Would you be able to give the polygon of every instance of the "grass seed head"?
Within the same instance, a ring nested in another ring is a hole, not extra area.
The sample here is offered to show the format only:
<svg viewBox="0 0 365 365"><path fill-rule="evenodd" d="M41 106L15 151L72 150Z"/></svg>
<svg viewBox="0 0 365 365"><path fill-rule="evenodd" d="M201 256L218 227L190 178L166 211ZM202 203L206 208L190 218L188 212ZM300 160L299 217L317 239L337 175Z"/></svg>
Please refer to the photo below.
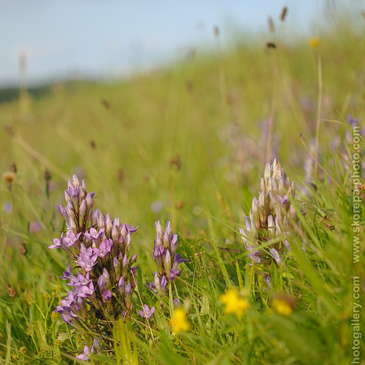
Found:
<svg viewBox="0 0 365 365"><path fill-rule="evenodd" d="M12 171L7 171L2 174L2 179L10 188L16 177L16 173L15 173Z"/></svg>
<svg viewBox="0 0 365 365"><path fill-rule="evenodd" d="M283 23L284 22L287 16L288 12L288 8L286 7L285 6L282 10L280 17L280 19Z"/></svg>

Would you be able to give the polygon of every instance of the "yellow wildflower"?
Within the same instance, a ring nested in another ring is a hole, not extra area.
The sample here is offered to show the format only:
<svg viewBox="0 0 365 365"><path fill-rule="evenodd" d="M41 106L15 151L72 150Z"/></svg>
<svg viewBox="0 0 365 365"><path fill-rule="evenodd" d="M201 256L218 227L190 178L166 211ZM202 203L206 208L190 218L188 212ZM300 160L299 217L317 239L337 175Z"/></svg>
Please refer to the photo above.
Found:
<svg viewBox="0 0 365 365"><path fill-rule="evenodd" d="M273 309L279 314L285 316L290 316L292 313L292 308L289 302L283 299L279 299L277 298L273 300L272 305Z"/></svg>
<svg viewBox="0 0 365 365"><path fill-rule="evenodd" d="M320 41L319 38L315 37L311 37L308 41L310 47L315 48L319 46L320 45Z"/></svg>
<svg viewBox="0 0 365 365"><path fill-rule="evenodd" d="M174 312L172 317L170 321L170 325L172 326L173 333L177 333L183 331L185 331L189 329L189 324L187 320L185 311L183 309L179 308L174 311Z"/></svg>
<svg viewBox="0 0 365 365"><path fill-rule="evenodd" d="M227 293L223 294L220 298L221 302L225 305L224 311L228 314L233 313L239 318L241 317L249 306L249 302L247 300L240 297L236 290L232 289L230 289Z"/></svg>

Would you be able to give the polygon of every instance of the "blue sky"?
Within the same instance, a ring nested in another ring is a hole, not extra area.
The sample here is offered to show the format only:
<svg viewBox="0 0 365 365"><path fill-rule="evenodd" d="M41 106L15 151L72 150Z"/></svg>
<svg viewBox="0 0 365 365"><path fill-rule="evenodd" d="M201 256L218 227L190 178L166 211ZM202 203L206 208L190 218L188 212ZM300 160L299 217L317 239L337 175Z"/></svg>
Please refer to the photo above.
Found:
<svg viewBox="0 0 365 365"><path fill-rule="evenodd" d="M242 29L254 33L267 30L267 17L271 15L277 24L282 7L287 6L289 10L286 25L287 34L315 34L316 0L250 0L186 0L182 1L168 0L137 0L133 1L113 0L14 0L0 1L0 86L17 85L19 81L18 59L20 54L25 54L27 59L27 82L33 84L78 74L111 78L120 75L127 75L135 70L152 68L181 55L190 47L210 46L214 41L212 29L214 25L220 26L223 44L229 42L233 34L233 29Z"/></svg>

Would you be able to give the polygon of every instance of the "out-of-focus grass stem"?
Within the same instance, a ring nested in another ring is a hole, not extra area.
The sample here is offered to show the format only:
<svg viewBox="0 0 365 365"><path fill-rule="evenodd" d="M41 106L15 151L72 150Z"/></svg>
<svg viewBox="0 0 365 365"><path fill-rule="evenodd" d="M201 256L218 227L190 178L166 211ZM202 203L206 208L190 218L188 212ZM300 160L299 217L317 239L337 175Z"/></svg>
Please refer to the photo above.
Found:
<svg viewBox="0 0 365 365"><path fill-rule="evenodd" d="M320 51L320 47L317 47L317 54L318 76L318 100L317 104L316 125L315 150L315 154L314 159L315 163L314 168L314 172L315 176L318 176L318 169L319 147L319 139L321 111L322 97L322 63ZM316 3L316 23L317 39L319 36L319 19L318 0Z"/></svg>
<svg viewBox="0 0 365 365"><path fill-rule="evenodd" d="M216 40L217 61L218 65L219 86L220 92L221 107L222 119L223 121L227 121L228 116L227 105L227 96L226 79L223 65L221 47L219 38L220 36L220 30L218 26L214 26L214 33Z"/></svg>
<svg viewBox="0 0 365 365"><path fill-rule="evenodd" d="M321 115L322 93L322 67L321 56L319 50L318 51L317 59L318 69L318 100L317 107L316 124L316 128L315 149L315 154L314 158L315 162L314 171L316 177L318 174L318 169L319 161L318 163L319 151L319 135L320 129Z"/></svg>

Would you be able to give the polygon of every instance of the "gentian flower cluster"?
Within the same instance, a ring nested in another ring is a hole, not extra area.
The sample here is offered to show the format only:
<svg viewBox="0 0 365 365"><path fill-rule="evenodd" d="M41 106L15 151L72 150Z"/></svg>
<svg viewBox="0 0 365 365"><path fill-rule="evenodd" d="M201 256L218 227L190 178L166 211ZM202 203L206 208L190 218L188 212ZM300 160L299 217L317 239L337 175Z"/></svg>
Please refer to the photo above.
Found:
<svg viewBox="0 0 365 365"><path fill-rule="evenodd" d="M253 263L268 265L273 261L280 265L282 260L281 255L285 250L290 250L290 245L287 239L290 234L294 232L301 235L301 227L299 219L290 200L295 198L295 189L294 182L290 181L278 161L274 160L272 164L267 164L265 168L264 176L261 180L261 189L258 199L254 197L252 203L252 208L250 212L250 217L246 219L246 228L240 228L240 232L246 248L250 253L250 257ZM260 248L261 245L273 240L274 242L264 249Z"/></svg>
<svg viewBox="0 0 365 365"><path fill-rule="evenodd" d="M177 252L178 238L177 234L173 234L170 222L167 222L165 231L164 232L161 224L158 220L155 224L156 234L156 238L154 242L154 259L159 270L154 273L154 281L150 283L150 288L157 293L165 293L167 290L167 284L174 281L176 277L180 276L181 270L179 267L180 263L187 262L187 259L182 259L181 255Z"/></svg>
<svg viewBox="0 0 365 365"><path fill-rule="evenodd" d="M61 314L64 321L78 328L82 328L81 321L97 333L107 333L110 322L128 314L133 311L132 296L136 283L135 279L137 254L130 258L131 236L138 229L121 223L117 217L113 221L108 214L104 216L99 209L93 210L95 193L88 193L84 181L80 182L75 174L72 180L68 182L68 187L65 193L66 207L60 206L59 210L66 222L66 231L61 233L61 237L54 239L50 249L60 248L68 254L73 262L64 273L62 278L68 281L67 285L72 288L61 302L56 311ZM85 358L89 355L84 352Z"/></svg>

